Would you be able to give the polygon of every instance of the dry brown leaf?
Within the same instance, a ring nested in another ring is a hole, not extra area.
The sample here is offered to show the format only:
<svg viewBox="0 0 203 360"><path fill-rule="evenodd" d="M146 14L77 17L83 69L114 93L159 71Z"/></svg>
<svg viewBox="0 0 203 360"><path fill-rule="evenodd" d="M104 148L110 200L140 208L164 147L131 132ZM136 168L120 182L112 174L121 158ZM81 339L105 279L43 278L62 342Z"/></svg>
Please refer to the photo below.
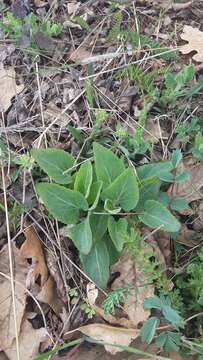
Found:
<svg viewBox="0 0 203 360"><path fill-rule="evenodd" d="M149 285L145 274L143 274L136 265L134 260L127 254L129 253L124 253L120 259L112 268L112 272L120 273L120 276L114 281L112 285L112 289L114 290L118 288L126 288L130 285L135 286L134 290L132 290L131 294L127 295L125 303L123 307L125 312L128 316L129 320L133 323L135 327L141 322L145 321L150 315L150 311L144 309L143 304L143 300L154 295L154 289L153 285Z"/></svg>
<svg viewBox="0 0 203 360"><path fill-rule="evenodd" d="M11 99L22 91L24 87L24 85L16 85L15 78L15 73L14 69L10 67L9 69L0 68L0 95L1 93L0 100L0 111L4 112L8 109L11 104Z"/></svg>
<svg viewBox="0 0 203 360"><path fill-rule="evenodd" d="M78 47L77 49L73 51L70 55L70 60L74 62L82 62L80 61L85 60L87 59L91 56L91 52L85 48L83 47Z"/></svg>
<svg viewBox="0 0 203 360"><path fill-rule="evenodd" d="M98 315L107 322L113 325L119 325L126 328L132 328L134 325L135 324L131 321L125 318L117 318L114 316L110 314L106 314L103 309L99 306L95 304L96 300L98 296L98 289L96 289L95 285L91 283L90 282L87 286L87 298L90 305L97 315Z"/></svg>
<svg viewBox="0 0 203 360"><path fill-rule="evenodd" d="M162 137L162 131L160 127L159 122L158 120L150 119L147 123L145 127L145 128L147 131L148 132L144 131L143 133L143 137L144 139L149 141L155 144L159 142L159 138L160 140Z"/></svg>
<svg viewBox="0 0 203 360"><path fill-rule="evenodd" d="M197 53L191 57L198 62L203 62L203 32L196 28L191 27L193 26L185 25L183 29L183 33L180 35L183 40L188 41L188 44L183 45L180 47L180 51L184 54L187 54L193 51L196 51Z"/></svg>
<svg viewBox="0 0 203 360"><path fill-rule="evenodd" d="M139 335L139 330L135 329L128 329L115 327L102 324L91 324L89 325L79 327L81 328L76 329L95 340L117 345L125 346L129 346L132 340L136 339ZM105 349L112 354L123 351L121 348L116 347L109 345L104 345Z"/></svg>
<svg viewBox="0 0 203 360"><path fill-rule="evenodd" d="M63 309L63 302L59 298L56 289L56 285L52 277L50 275L48 279L46 282L45 282L41 290L37 296L36 297L39 301L47 304L52 308L57 315L59 315L62 313Z"/></svg>
<svg viewBox="0 0 203 360"><path fill-rule="evenodd" d="M188 170L190 175L188 179L179 183L172 184L169 188L168 193L170 197L174 198L179 197L183 198L189 203L195 200L197 200L203 198L203 165L201 164L196 164L194 159L191 157L187 159L186 159L182 165L181 163L180 169L181 171L186 170Z"/></svg>
<svg viewBox="0 0 203 360"><path fill-rule="evenodd" d="M34 285L35 280L40 276L41 276L41 285L42 287L47 280L48 278L48 270L46 265L43 251L40 239L38 235L33 226L26 226L25 230L24 231L26 239L22 245L20 249L20 254L23 258L28 259L32 259L32 274L31 281Z"/></svg>
<svg viewBox="0 0 203 360"><path fill-rule="evenodd" d="M34 3L37 8L45 7L47 5L47 1L39 0L34 0Z"/></svg>
<svg viewBox="0 0 203 360"><path fill-rule="evenodd" d="M13 313L12 296L10 278L9 258L8 253L8 247L6 244L0 252L0 313L0 347L4 350L8 349L11 345L15 338L14 316ZM16 310L17 318L16 316L17 323L18 333L20 333L21 324L25 309L26 301L26 289L24 285L26 281L26 276L27 274L26 267L19 255L19 251L12 243L12 249L13 257L12 255L13 264L15 287L15 300ZM3 274L9 277L8 279L3 276Z"/></svg>
<svg viewBox="0 0 203 360"><path fill-rule="evenodd" d="M19 337L19 345L20 359L23 360L33 360L38 353L39 349L39 346L42 341L44 341L47 333L45 329L46 328L34 329L27 319L25 320L22 325L21 330ZM10 360L16 360L16 343L17 342L13 341L12 346L8 349L5 352L9 359Z"/></svg>
<svg viewBox="0 0 203 360"><path fill-rule="evenodd" d="M189 228L185 225L183 225L180 233L177 237L176 241L184 245L192 248L197 244L194 240L194 237L196 233L194 230L188 229Z"/></svg>

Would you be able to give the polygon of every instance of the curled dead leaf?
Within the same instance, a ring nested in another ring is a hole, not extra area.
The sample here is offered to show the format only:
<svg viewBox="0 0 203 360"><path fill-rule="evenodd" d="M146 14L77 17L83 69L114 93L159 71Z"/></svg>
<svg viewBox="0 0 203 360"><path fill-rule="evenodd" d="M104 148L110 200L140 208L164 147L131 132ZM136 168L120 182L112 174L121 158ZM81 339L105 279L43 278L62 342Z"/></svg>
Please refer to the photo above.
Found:
<svg viewBox="0 0 203 360"><path fill-rule="evenodd" d="M49 304L49 305L54 311L57 315L61 315L59 314L62 313L63 305L63 303L59 297L58 298L57 292L55 286L56 285L52 277L50 275L48 279L46 282L45 282L41 290L38 294L37 296L37 300L44 303Z"/></svg>
<svg viewBox="0 0 203 360"><path fill-rule="evenodd" d="M24 85L16 85L15 77L15 73L14 69L11 67L7 69L1 68L0 69L0 92L1 96L0 97L0 111L4 112L10 107L11 103L11 99L18 94L24 89Z"/></svg>
<svg viewBox="0 0 203 360"><path fill-rule="evenodd" d="M77 330L97 341L101 341L108 344L105 344L104 345L105 349L112 354L115 354L124 350L120 348L112 345L127 346L129 346L131 342L139 336L139 330L135 329L128 329L116 327L111 326L102 324L89 324L91 325L82 326L79 328Z"/></svg>
<svg viewBox="0 0 203 360"><path fill-rule="evenodd" d="M188 44L183 45L180 47L180 51L184 54L187 54L193 51L196 51L196 54L192 56L194 60L195 60L198 62L203 62L203 32L196 28L191 27L193 26L185 25L183 29L183 33L180 35L182 39L188 42Z"/></svg>
<svg viewBox="0 0 203 360"><path fill-rule="evenodd" d="M27 259L32 259L33 270L32 275L33 275L33 279L31 279L32 283L36 281L39 276L41 277L41 285L42 287L47 280L48 278L48 270L45 261L45 259L41 243L41 241L34 227L29 225L28 227L27 225L24 231L26 239L22 245L20 249L20 254L22 258Z"/></svg>

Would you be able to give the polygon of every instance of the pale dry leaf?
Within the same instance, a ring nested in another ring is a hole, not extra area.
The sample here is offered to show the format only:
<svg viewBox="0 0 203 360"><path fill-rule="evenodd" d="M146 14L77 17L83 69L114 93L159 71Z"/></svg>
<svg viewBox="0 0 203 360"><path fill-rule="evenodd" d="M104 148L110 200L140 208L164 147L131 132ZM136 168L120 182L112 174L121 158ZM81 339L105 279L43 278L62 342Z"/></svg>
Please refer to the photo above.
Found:
<svg viewBox="0 0 203 360"><path fill-rule="evenodd" d="M98 296L98 289L96 289L95 285L91 283L90 282L87 286L87 297L89 304L91 307L95 312L98 315L107 322L113 325L119 325L126 328L132 328L134 325L133 321L131 321L125 318L117 318L114 316L110 314L106 314L102 308L100 306L96 305L96 300Z"/></svg>
<svg viewBox="0 0 203 360"><path fill-rule="evenodd" d="M55 282L51 276L49 276L48 280L45 282L41 290L37 296L36 297L39 301L47 304L52 308L57 315L61 315L59 314L62 313L63 309L63 303L61 299L58 296Z"/></svg>
<svg viewBox="0 0 203 360"><path fill-rule="evenodd" d="M194 237L196 233L194 230L188 229L188 227L187 226L183 224L181 230L180 234L177 236L176 241L182 244L191 248L193 248L196 243L194 240Z"/></svg>
<svg viewBox="0 0 203 360"><path fill-rule="evenodd" d="M155 144L159 142L159 141L162 137L162 131L158 120L152 119L150 119L147 123L145 127L145 130L148 130L143 132L143 137L144 139L149 141Z"/></svg>
<svg viewBox="0 0 203 360"><path fill-rule="evenodd" d="M76 330L78 330L84 334L91 337L93 339L98 341L102 341L106 343L117 345L125 346L129 346L131 342L139 336L139 330L135 329L128 329L116 327L111 326L103 324L88 324L90 325L82 326ZM109 345L104 345L105 349L112 354L116 354L117 352L121 352L124 350L123 349Z"/></svg>
<svg viewBox="0 0 203 360"><path fill-rule="evenodd" d="M183 45L180 47L180 51L184 54L187 54L193 51L196 51L197 53L191 57L198 62L203 62L203 32L196 28L191 27L193 26L185 25L183 29L183 33L180 35L182 39L188 42L188 44Z"/></svg>
<svg viewBox="0 0 203 360"><path fill-rule="evenodd" d="M15 338L16 334L15 335L14 318L12 300L12 296L10 278L9 257L8 252L8 247L6 244L0 252L0 314L0 346L4 351L10 347ZM26 267L21 258L19 254L19 250L12 244L12 255L14 276L15 294L16 316L17 323L18 333L20 333L21 324L25 309L26 303L26 289L24 285L26 281L26 277L27 273ZM4 274L9 277L8 279L2 275Z"/></svg>
<svg viewBox="0 0 203 360"><path fill-rule="evenodd" d="M32 266L33 270L32 273L33 277L32 281L33 285L35 281L40 275L41 277L41 285L42 287L47 280L48 278L48 271L42 247L41 241L38 235L33 226L26 226L25 230L24 231L26 239L22 245L20 249L20 254L22 258L28 259L32 259Z"/></svg>
<svg viewBox="0 0 203 360"><path fill-rule="evenodd" d="M115 265L112 266L112 272L120 273L120 276L113 282L112 286L112 290L119 288L126 288L130 285L135 287L135 289L132 289L131 294L127 295L125 303L123 306L125 312L128 316L129 320L133 323L135 327L141 322L145 321L150 315L150 311L144 309L143 304L143 300L154 295L154 286L148 284L149 282L145 274L136 266L135 261L131 258L127 252L126 252Z"/></svg>
<svg viewBox="0 0 203 360"><path fill-rule="evenodd" d="M74 62L79 62L79 63L89 58L90 58L91 54L91 52L85 48L83 47L78 47L77 49L73 51L70 55L70 60Z"/></svg>
<svg viewBox="0 0 203 360"><path fill-rule="evenodd" d="M19 345L20 359L23 360L32 360L38 355L40 343L44 341L46 337L47 332L45 328L35 329L32 326L28 320L24 320L21 327L21 331L19 337ZM8 349L5 352L9 359L10 360L16 360L16 343L17 342L13 341L12 346Z"/></svg>
<svg viewBox="0 0 203 360"><path fill-rule="evenodd" d="M46 6L47 5L47 1L39 0L34 0L34 3L37 8L41 8Z"/></svg>
<svg viewBox="0 0 203 360"><path fill-rule="evenodd" d="M189 171L189 178L186 180L179 183L175 183L170 186L168 190L168 195L172 198L183 198L189 203L196 200L203 198L203 164L197 164L195 160L193 162L191 157L190 159L183 160L185 161L179 166L179 172L185 170Z"/></svg>
<svg viewBox="0 0 203 360"><path fill-rule="evenodd" d="M16 95L20 93L24 89L24 85L16 85L15 76L15 72L13 68L11 67L7 69L1 68L0 66L0 95L1 93L0 100L0 111L4 112L10 107L11 103L11 99Z"/></svg>

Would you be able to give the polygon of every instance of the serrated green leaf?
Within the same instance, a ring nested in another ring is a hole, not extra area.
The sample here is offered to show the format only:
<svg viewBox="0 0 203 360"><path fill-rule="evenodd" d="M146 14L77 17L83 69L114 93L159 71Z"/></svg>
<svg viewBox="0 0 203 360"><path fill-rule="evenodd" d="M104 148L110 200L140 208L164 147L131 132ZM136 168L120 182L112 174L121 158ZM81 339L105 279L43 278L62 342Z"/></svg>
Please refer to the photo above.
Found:
<svg viewBox="0 0 203 360"><path fill-rule="evenodd" d="M121 159L118 158L113 152L101 145L97 143L93 143L93 150L94 154L95 164L97 179L102 181L104 186L105 187L111 184L125 169L124 165Z"/></svg>
<svg viewBox="0 0 203 360"><path fill-rule="evenodd" d="M147 309L157 309L161 310L162 308L162 302L160 298L156 296L152 297L150 297L145 299L143 302L144 308Z"/></svg>
<svg viewBox="0 0 203 360"><path fill-rule="evenodd" d="M148 343L146 344L150 344L152 341L154 337L156 330L156 329L159 325L160 324L160 320L156 317L151 317L151 318L145 321L141 329L140 334L142 341Z"/></svg>
<svg viewBox="0 0 203 360"><path fill-rule="evenodd" d="M164 332L159 335L156 340L156 343L159 348L165 348L163 349L169 352L178 352L181 341L181 336L180 334L167 331L168 332Z"/></svg>
<svg viewBox="0 0 203 360"><path fill-rule="evenodd" d="M131 209L135 208L138 202L139 198L139 191L136 177L133 169L131 168L125 170L122 174L115 179L114 182L103 191L102 196L103 199L111 199L115 207L119 207L120 206L126 211L133 210Z"/></svg>
<svg viewBox="0 0 203 360"><path fill-rule="evenodd" d="M182 326L183 324L183 319L178 313L178 312L169 305L165 305L163 306L162 307L162 311L165 318L167 320L171 323L176 326Z"/></svg>
<svg viewBox="0 0 203 360"><path fill-rule="evenodd" d="M89 222L89 215L87 218L80 223L75 225L68 230L68 235L72 240L74 244L81 253L86 255L90 252L92 245L92 234Z"/></svg>
<svg viewBox="0 0 203 360"><path fill-rule="evenodd" d="M106 288L109 277L109 266L110 264L108 251L106 245L103 241L100 241L95 244L88 255L82 255L81 253L81 260L83 264L84 269L89 276L96 284L98 286L101 288Z"/></svg>
<svg viewBox="0 0 203 360"><path fill-rule="evenodd" d="M93 176L92 165L90 160L87 161L81 165L79 171L77 172L74 184L74 190L81 192L86 198L87 198L89 194Z"/></svg>
<svg viewBox="0 0 203 360"><path fill-rule="evenodd" d="M51 149L33 149L31 150L31 154L32 156L45 173L47 173L50 178L56 182L62 184L66 184L70 183L71 179L70 175L66 174L64 174L64 172L72 167L74 163L74 159L72 155L68 153L61 149L55 149L49 148Z"/></svg>
<svg viewBox="0 0 203 360"><path fill-rule="evenodd" d="M176 232L180 230L180 224L178 221L170 212L165 206L158 202L153 200L148 200L145 204L145 210L144 214L140 215L139 216L139 220L141 221L148 226L152 228L156 228L162 225L162 229L169 232Z"/></svg>
<svg viewBox="0 0 203 360"><path fill-rule="evenodd" d="M92 183L89 194L88 199L87 199L90 206L89 210L93 210L97 207L99 200L102 187L103 184L102 181L97 181L93 183Z"/></svg>
<svg viewBox="0 0 203 360"><path fill-rule="evenodd" d="M128 223L126 219L122 218L117 221L116 222L112 216L109 216L108 221L108 228L109 234L114 245L117 251L120 252L122 251L125 241L126 240Z"/></svg>
<svg viewBox="0 0 203 360"><path fill-rule="evenodd" d="M88 204L86 200L82 194L76 191L70 190L62 186L56 184L42 183L38 183L36 187L37 192L48 210L53 217L65 224L73 224L77 222L79 215L79 210L88 210Z"/></svg>

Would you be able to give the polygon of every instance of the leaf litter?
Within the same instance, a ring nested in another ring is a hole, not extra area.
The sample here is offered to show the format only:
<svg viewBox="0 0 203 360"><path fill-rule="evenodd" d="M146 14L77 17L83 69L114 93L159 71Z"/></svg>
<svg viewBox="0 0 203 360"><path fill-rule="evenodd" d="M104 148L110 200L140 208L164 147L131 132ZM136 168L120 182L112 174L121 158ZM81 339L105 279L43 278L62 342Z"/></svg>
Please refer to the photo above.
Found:
<svg viewBox="0 0 203 360"><path fill-rule="evenodd" d="M77 141L71 135L67 143L67 126L70 122L81 133L89 133L90 125L94 120L94 106L102 104L109 114L108 125L116 131L118 120L122 119L127 127L136 128L133 116L137 119L144 107L139 100L139 84L126 80L115 80L112 69L117 66L123 66L123 57L129 61L128 54L132 52L132 48L121 56L116 54L120 38L119 34L115 36L115 40L106 46L105 40L110 29L110 22L100 24L99 32L93 30L93 35L86 39L85 20L91 29L97 29L97 20L103 12L109 17L98 1L88 4L88 9L85 2L68 2L66 10L67 14L61 15L58 5L54 4L52 10L52 16L61 20L70 35L60 35L60 48L53 53L50 62L48 53L44 56L43 63L39 63L43 76L41 84L41 96L36 85L36 77L32 75L32 62L27 62L28 57L15 54L15 71L13 66L12 49L9 54L3 54L4 65L0 69L1 88L0 110L4 112L9 136L8 141L18 154L32 147L33 140L38 138L44 129L42 121L44 115L50 145L70 151L80 151ZM132 284L136 287L126 297L125 302L114 315L105 313L100 302L101 293L96 289L88 289L87 296L89 304L97 314L92 324L84 325L84 319L77 305L71 305L68 293L69 286L64 291L64 285L57 268L58 260L71 289L75 284L79 293L83 293L84 279L79 271L74 272L72 263L78 265L78 260L66 236L65 245L57 244L53 269L52 253L42 241L32 226L28 225L25 229L26 239L20 249L13 248L14 260L16 264L16 286L17 300L21 299L19 306L19 341L22 360L34 358L37 354L47 332L44 325L34 330L32 317L41 313L35 305L33 311L27 310L28 295L26 289L30 291L39 303L48 322L52 322L51 333L54 338L62 342L62 329L67 321L74 327L74 318L79 318L79 328L82 333L95 339L120 345L122 339L124 345L130 345L135 338L140 348L139 337L140 326L150 315L150 311L143 308L143 300L154 295L154 286L148 283L148 279L130 257L126 254L112 267L111 274L117 274L116 280L112 281L108 288L109 292ZM187 23L187 15L191 16L191 26L184 25L181 39L189 43L180 47L180 52L187 54L195 50L194 60L202 63L201 31L194 27L194 13L195 7L192 0L190 2L157 1L138 2L143 12L139 17L141 33L146 30L146 34L156 33L157 39L164 33L163 39L169 39L169 45L174 44L169 35L174 29L174 19L183 20L183 24ZM201 200L202 196L202 165L194 162L191 164L184 160L182 166L190 171L190 178L177 186L169 186L168 194L174 198L184 198L190 203ZM170 129L153 114L146 124L143 138L152 144L154 151L153 155L156 160L161 159L161 147L166 144L165 140L170 141ZM149 242L163 266L164 272L173 262L171 237L160 232L151 236ZM192 239L196 232L183 225L177 241L187 247L197 245ZM96 85L107 98L94 90L88 101L83 99L85 84L84 77L91 75L94 79L90 87ZM5 298L5 293L9 296L9 281L4 277L3 295L0 282L0 293L3 299L1 315L12 317L12 310L9 314ZM10 359L15 359L15 334L9 329L10 345L6 350L0 345ZM68 61L85 65L78 68L61 71L60 66L54 70L56 62L66 65ZM35 0L36 11L43 16L49 8L49 2ZM48 44L42 34L38 34L39 49L56 50L53 43ZM164 8L169 18L165 24L157 27L157 20L160 8ZM191 216L195 213L200 223L193 219L194 228L202 225L202 212L201 203ZM23 98L27 112L17 111L18 94ZM130 5L120 1L114 4L124 14ZM3 265L8 254L6 245L2 250ZM111 355L117 351L115 347L104 345ZM23 139L11 141L16 132L20 133ZM143 67L146 71L147 65L154 67L148 59ZM142 54L142 50L138 56L134 54L132 59L137 61ZM40 101L42 101L42 113L38 112ZM77 360L80 358L80 347L76 352ZM13 186L9 178L8 193ZM17 75L21 85L16 84L15 76ZM6 265L2 271L9 276ZM125 27L126 19L125 16L121 27ZM77 299L76 304L80 304L82 296ZM17 284L18 279L22 285L20 290ZM103 123L101 127L105 134L106 129ZM134 20L134 12L128 12ZM140 161L148 162L148 156ZM97 292L91 299L91 291ZM153 17L156 21L148 26ZM118 116L115 122L114 109ZM0 340L3 333L0 326ZM162 60L162 68L167 65ZM50 66L50 71L46 70L46 65ZM120 104L120 109L116 108L116 103ZM36 218L41 222L41 214ZM17 63L26 64L25 68ZM101 73L107 69L107 75ZM33 349L27 345L32 343ZM47 341L50 346L53 342ZM63 257L64 252L68 258ZM108 62L104 62L105 56Z"/></svg>

